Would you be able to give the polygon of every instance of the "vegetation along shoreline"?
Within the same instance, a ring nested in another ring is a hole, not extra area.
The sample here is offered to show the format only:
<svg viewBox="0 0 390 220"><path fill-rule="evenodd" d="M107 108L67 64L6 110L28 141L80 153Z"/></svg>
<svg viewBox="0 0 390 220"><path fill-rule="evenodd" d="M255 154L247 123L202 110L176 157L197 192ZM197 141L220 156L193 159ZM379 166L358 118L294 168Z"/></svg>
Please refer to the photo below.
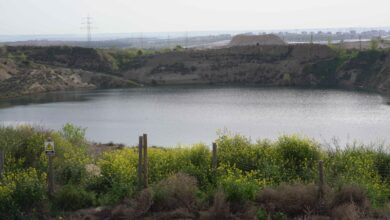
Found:
<svg viewBox="0 0 390 220"><path fill-rule="evenodd" d="M147 146L146 135L140 137L140 146L117 145L110 143L105 145L89 143L85 138L85 129L67 123L60 131L48 130L29 126L9 127L0 128L1 143L0 190L0 219L49 219L53 218L76 219L170 219L174 218L187 219L365 219L388 219L390 215L390 152L388 147L380 146L349 145L341 149L324 149L314 140L297 136L282 136L273 141L264 139L253 141L244 136L227 133L220 134L212 148L204 144L166 148ZM45 155L48 149L56 154ZM47 148L49 139L54 147ZM50 163L53 169L47 168ZM50 156L52 162L47 161Z"/></svg>

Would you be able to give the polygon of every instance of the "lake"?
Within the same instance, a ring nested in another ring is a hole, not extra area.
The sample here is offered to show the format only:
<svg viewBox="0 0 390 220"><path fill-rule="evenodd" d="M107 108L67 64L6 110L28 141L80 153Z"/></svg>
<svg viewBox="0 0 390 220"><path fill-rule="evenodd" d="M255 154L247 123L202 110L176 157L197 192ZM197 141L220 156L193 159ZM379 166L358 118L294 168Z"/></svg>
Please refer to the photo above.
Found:
<svg viewBox="0 0 390 220"><path fill-rule="evenodd" d="M71 92L62 92L0 101L0 120L3 125L13 125L27 123L54 129L59 129L67 122L87 128L87 139L98 142L108 142L112 141L117 143L136 144L140 134L145 133L149 134L149 144L164 146L173 146L179 144L189 144L201 142L209 144L218 136L217 131L228 131L249 136L254 140L261 138L267 138L274 139L283 134L297 134L314 138L323 144L332 143L336 140L341 144L354 142L375 143L390 140L390 106L385 103L384 98L377 94L349 91L278 88L203 86L176 86L174 87L152 87L125 89Z"/></svg>

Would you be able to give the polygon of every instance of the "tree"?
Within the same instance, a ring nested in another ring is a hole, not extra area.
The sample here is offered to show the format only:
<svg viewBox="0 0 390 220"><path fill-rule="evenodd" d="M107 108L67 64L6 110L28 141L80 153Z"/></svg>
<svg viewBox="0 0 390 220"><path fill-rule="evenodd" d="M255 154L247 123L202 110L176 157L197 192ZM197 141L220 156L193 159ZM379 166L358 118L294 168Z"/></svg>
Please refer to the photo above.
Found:
<svg viewBox="0 0 390 220"><path fill-rule="evenodd" d="M184 48L180 45L176 45L177 46L173 49L176 51L179 51L183 49Z"/></svg>
<svg viewBox="0 0 390 220"><path fill-rule="evenodd" d="M378 39L373 38L373 40L372 38L370 44L371 50L377 50L379 47L379 43Z"/></svg>
<svg viewBox="0 0 390 220"><path fill-rule="evenodd" d="M328 47L329 45L331 48L332 44L333 40L332 41L332 36L329 36L327 40Z"/></svg>

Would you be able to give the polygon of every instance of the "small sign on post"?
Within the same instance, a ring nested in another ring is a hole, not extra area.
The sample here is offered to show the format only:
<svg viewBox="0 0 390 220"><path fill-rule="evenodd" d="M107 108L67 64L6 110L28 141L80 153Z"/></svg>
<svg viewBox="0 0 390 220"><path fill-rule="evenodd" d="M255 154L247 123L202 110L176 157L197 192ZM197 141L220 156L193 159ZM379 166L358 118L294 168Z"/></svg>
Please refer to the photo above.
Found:
<svg viewBox="0 0 390 220"><path fill-rule="evenodd" d="M52 140L50 136L47 140L46 142L45 140L44 146L46 155L49 156L54 156L55 154L54 142Z"/></svg>

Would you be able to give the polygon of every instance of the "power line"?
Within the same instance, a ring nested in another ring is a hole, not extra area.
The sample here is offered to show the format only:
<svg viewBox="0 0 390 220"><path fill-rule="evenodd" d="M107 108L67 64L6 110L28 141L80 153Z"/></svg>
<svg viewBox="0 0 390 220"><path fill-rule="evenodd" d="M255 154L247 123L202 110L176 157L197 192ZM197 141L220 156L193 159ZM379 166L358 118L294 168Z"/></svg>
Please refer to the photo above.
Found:
<svg viewBox="0 0 390 220"><path fill-rule="evenodd" d="M140 48L143 49L144 45L143 37L143 33L141 31L140 36Z"/></svg>
<svg viewBox="0 0 390 220"><path fill-rule="evenodd" d="M86 17L84 17L84 21L82 23L82 29L86 29L87 33L86 32L87 36L87 44L89 47L92 40L92 29L95 28L91 25L93 24L92 21L92 17L90 17L89 15Z"/></svg>
<svg viewBox="0 0 390 220"><path fill-rule="evenodd" d="M186 31L185 34L185 48L188 48L188 31Z"/></svg>

